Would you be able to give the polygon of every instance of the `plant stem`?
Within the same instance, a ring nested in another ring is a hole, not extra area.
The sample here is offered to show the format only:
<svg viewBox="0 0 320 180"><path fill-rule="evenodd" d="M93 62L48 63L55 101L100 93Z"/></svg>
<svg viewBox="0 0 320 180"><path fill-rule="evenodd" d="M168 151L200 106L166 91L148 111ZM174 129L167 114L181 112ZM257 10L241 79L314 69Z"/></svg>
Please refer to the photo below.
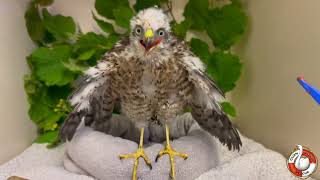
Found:
<svg viewBox="0 0 320 180"><path fill-rule="evenodd" d="M172 1L170 0L168 0L166 4L170 14L171 15L174 22L176 23L176 20L173 14L172 9Z"/></svg>

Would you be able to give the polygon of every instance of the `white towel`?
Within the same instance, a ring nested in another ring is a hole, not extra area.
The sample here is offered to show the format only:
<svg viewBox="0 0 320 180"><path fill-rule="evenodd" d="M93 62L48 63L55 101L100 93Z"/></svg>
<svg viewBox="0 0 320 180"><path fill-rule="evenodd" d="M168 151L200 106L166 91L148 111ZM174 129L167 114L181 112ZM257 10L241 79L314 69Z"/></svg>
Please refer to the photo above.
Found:
<svg viewBox="0 0 320 180"><path fill-rule="evenodd" d="M5 179L14 175L26 178L32 180L93 180L92 176L104 180L111 180L115 179L120 180L129 180L132 172L133 163L132 159L119 160L117 155L134 152L137 146L136 143L94 131L90 128L85 127L78 131L75 137L66 147L62 145L53 149L47 149L44 145L34 144L20 155L0 167L0 180ZM189 158L185 160L176 157L176 179L191 180L191 179L204 180L210 180L214 179L225 180L282 180L297 179L287 170L286 163L286 159L278 153L265 148L260 144L241 135L243 146L239 152L229 151L226 147L221 145L218 140L198 128L196 123L191 129L188 136L182 137L172 142L172 145L175 150L189 154ZM158 151L162 149L163 145L159 144L155 144L145 148L146 152L152 161L153 169L149 169L141 159L139 163L138 176L143 180L160 180L169 179L170 164L167 156L162 157L156 164L154 159ZM83 174L92 174L88 176ZM64 154L66 149L67 155ZM65 170L64 166L69 170Z"/></svg>

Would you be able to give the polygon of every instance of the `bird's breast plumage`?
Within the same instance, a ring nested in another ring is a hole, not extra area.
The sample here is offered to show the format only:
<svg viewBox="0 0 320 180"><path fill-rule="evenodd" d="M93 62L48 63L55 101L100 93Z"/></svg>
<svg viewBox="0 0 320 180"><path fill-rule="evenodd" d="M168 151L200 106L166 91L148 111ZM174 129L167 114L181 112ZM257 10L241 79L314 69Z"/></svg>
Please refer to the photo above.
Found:
<svg viewBox="0 0 320 180"><path fill-rule="evenodd" d="M113 76L112 85L115 92L119 98L121 107L121 112L140 126L144 126L150 123L164 124L165 122L175 118L178 115L182 113L187 106L188 102L191 97L191 93L193 86L188 79L187 72L175 62L174 58L169 59L163 63L155 65L141 60L138 58L131 58L130 60L119 63L117 72Z"/></svg>

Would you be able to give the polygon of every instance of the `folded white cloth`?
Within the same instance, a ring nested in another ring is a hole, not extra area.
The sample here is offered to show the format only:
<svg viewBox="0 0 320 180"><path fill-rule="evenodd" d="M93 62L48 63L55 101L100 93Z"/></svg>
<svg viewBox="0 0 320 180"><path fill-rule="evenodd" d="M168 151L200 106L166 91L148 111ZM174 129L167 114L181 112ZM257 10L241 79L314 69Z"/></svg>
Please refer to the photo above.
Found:
<svg viewBox="0 0 320 180"><path fill-rule="evenodd" d="M111 180L115 179L120 180L127 180L132 176L133 164L133 159L126 159L120 160L118 155L132 153L136 151L138 145L134 142L106 135L104 133L98 132L86 127L76 134L73 140L67 144L67 157L70 157L65 160L65 166L69 171L78 172L82 172L82 174L89 174L101 180ZM176 179L187 180L193 180L205 172L218 165L219 161L217 152L216 143L207 132L198 129L192 131L189 135L180 138L172 142L171 145L176 151L185 153L189 156L187 160L177 157L175 159L176 175ZM142 180L169 180L170 166L169 157L165 155L156 162L155 161L158 152L165 147L161 144L157 143L144 148L147 155L152 162L152 169L151 171L142 159L140 159L138 169L138 176Z"/></svg>
<svg viewBox="0 0 320 180"><path fill-rule="evenodd" d="M32 180L93 180L92 176L98 179L105 180L111 180L115 179L120 180L130 179L132 171L133 163L132 159L119 160L117 155L133 152L137 149L137 144L133 142L94 131L90 128L85 127L78 131L73 140L65 146L62 145L53 149L47 149L44 145L34 144L17 157L0 167L0 180L4 179L14 175L26 178ZM180 138L172 142L172 145L175 150L189 154L189 158L185 160L176 157L176 179L191 180L191 179L204 180L210 180L214 179L225 180L284 180L295 179L287 169L286 164L286 159L278 153L267 149L261 145L241 135L243 145L240 151L229 151L226 147L221 145L218 140L198 128L197 124L193 124L189 131L188 135ZM139 163L138 174L141 179L156 180L160 180L169 179L170 164L167 156L163 156L157 163L154 162L157 152L163 148L163 144L154 144L146 147L145 151L152 161L153 169L149 169L141 159Z"/></svg>

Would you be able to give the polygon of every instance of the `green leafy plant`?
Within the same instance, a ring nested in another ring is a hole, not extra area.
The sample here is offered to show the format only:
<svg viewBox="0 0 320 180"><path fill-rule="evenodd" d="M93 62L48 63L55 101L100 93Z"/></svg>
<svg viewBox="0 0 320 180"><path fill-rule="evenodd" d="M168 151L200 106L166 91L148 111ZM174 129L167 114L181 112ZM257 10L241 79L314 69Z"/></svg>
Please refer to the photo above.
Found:
<svg viewBox="0 0 320 180"><path fill-rule="evenodd" d="M186 35L188 31L195 31L206 33L210 38L215 48L212 52L207 43L199 39L193 38L189 41L192 51L206 63L207 67L207 73L214 79L224 92L229 92L236 86L236 82L239 78L242 66L239 57L232 53L230 49L241 37L245 32L247 21L247 17L242 8L241 3L237 0L233 0L225 5L213 7L214 2L211 0L189 0L186 6L183 14L185 18L182 22L178 23L175 19L172 12L172 4L170 0L137 0L132 9L127 0L113 1L115 0L95 0L95 8L98 15L93 14L92 18L105 33L99 34L93 32L83 33L71 17L51 14L47 9L53 2L53 0L32 0L25 14L26 25L30 38L39 46L27 58L31 73L24 76L25 84L25 89L30 106L29 111L29 115L32 121L37 125L38 129L39 135L35 142L40 143L49 143L49 146L53 146L58 143L58 130L71 109L67 102L67 98L72 90L72 84L81 73L89 67L95 65L102 55L110 49L118 40L123 35L129 33L129 21L139 10L153 6L163 7L172 18L172 30L174 34L181 38L186 39ZM236 116L235 108L228 102L221 103L223 110L231 116ZM115 26L121 27L122 33L114 31Z"/></svg>

